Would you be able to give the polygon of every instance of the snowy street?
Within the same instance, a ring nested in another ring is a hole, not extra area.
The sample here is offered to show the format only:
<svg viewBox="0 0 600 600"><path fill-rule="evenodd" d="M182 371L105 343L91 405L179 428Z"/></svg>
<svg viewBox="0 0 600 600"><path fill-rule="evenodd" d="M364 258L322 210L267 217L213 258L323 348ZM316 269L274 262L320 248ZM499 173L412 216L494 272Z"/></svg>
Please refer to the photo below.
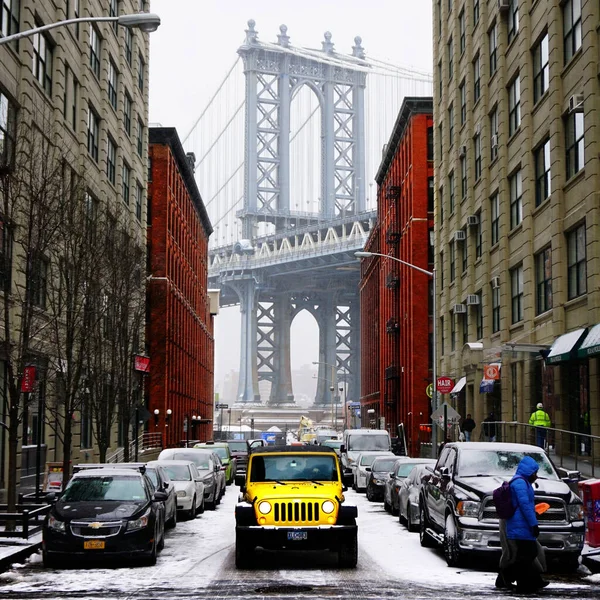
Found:
<svg viewBox="0 0 600 600"><path fill-rule="evenodd" d="M174 600L181 598L307 598L439 598L442 591L444 599L470 597L512 597L511 593L495 590L494 583L496 574L491 571L447 568L441 551L421 548L418 535L409 533L397 520L384 512L382 503L369 503L363 494L347 491L347 499L359 507L359 562L356 570L337 569L337 556L327 553L279 553L256 551L253 569L237 571L234 564L234 508L237 498L237 487L231 486L216 511L207 511L193 521L180 521L175 530L168 532L166 544L155 567L147 567L100 564L59 570L43 569L40 555L35 555L25 565L17 565L0 576L0 599L62 599L66 598L131 600L152 598ZM573 575L550 574L551 585L539 595L545 598L599 598L600 575L586 577L578 573Z"/></svg>

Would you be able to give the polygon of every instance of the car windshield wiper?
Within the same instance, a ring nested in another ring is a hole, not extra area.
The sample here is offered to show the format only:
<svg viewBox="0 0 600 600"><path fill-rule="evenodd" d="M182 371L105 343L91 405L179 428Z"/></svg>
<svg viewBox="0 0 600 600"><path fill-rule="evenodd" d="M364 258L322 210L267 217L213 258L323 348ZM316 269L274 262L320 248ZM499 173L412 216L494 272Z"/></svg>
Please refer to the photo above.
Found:
<svg viewBox="0 0 600 600"><path fill-rule="evenodd" d="M322 482L315 480L308 480L315 484L323 486L324 484Z"/></svg>
<svg viewBox="0 0 600 600"><path fill-rule="evenodd" d="M278 480L265 480L265 482L272 483L276 483L282 485L287 485L286 483Z"/></svg>

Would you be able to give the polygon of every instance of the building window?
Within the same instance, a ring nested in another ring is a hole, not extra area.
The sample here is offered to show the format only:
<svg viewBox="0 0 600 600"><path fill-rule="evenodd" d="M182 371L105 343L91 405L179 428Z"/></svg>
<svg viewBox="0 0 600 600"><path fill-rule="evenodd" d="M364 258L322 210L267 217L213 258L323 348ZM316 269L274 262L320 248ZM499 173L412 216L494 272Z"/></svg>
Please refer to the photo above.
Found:
<svg viewBox="0 0 600 600"><path fill-rule="evenodd" d="M138 53L138 85L139 89L143 92L144 88L145 72L145 62L141 53Z"/></svg>
<svg viewBox="0 0 600 600"><path fill-rule="evenodd" d="M133 33L131 28L125 27L125 57L128 64L131 68L132 63L133 47Z"/></svg>
<svg viewBox="0 0 600 600"><path fill-rule="evenodd" d="M432 125L427 128L427 161L434 161L434 130Z"/></svg>
<svg viewBox="0 0 600 600"><path fill-rule="evenodd" d="M139 222L141 222L142 218L143 199L143 195L144 191L142 185L137 181L136 192L136 205L135 207L136 217Z"/></svg>
<svg viewBox="0 0 600 600"><path fill-rule="evenodd" d="M73 0L73 9L72 18L76 19L80 18L80 0ZM75 28L76 38L79 39L80 29L80 23L76 23Z"/></svg>
<svg viewBox="0 0 600 600"><path fill-rule="evenodd" d="M445 347L445 341L444 322L444 318L440 316L440 326L439 324L440 332L440 345L441 353L442 357L444 355Z"/></svg>
<svg viewBox="0 0 600 600"><path fill-rule="evenodd" d="M518 75L509 86L509 135L512 136L516 131L520 125L521 120L520 103L520 78Z"/></svg>
<svg viewBox="0 0 600 600"><path fill-rule="evenodd" d="M439 266L439 284L442 289L443 289L444 285L444 255L443 250L441 253L440 251Z"/></svg>
<svg viewBox="0 0 600 600"><path fill-rule="evenodd" d="M586 240L585 223L575 229L567 232L568 282L568 299L570 300L586 293L587 289L586 258Z"/></svg>
<svg viewBox="0 0 600 600"><path fill-rule="evenodd" d="M19 0L2 0L1 27L0 27L3 38L19 32Z"/></svg>
<svg viewBox="0 0 600 600"><path fill-rule="evenodd" d="M569 62L582 45L581 1L582 0L566 0L563 5L563 21L564 43L564 54L565 64Z"/></svg>
<svg viewBox="0 0 600 600"><path fill-rule="evenodd" d="M47 95L51 95L52 91L52 65L53 51L49 40L43 33L33 34L33 45L32 72L34 77L43 88Z"/></svg>
<svg viewBox="0 0 600 600"><path fill-rule="evenodd" d="M492 300L492 333L497 333L500 329L500 287L494 287L493 283L492 286L491 294Z"/></svg>
<svg viewBox="0 0 600 600"><path fill-rule="evenodd" d="M451 103L448 109L448 115L449 137L449 145L452 146L454 142L454 117L453 104Z"/></svg>
<svg viewBox="0 0 600 600"><path fill-rule="evenodd" d="M101 45L101 40L98 32L95 26L92 23L90 26L90 67L98 79L100 77L100 67Z"/></svg>
<svg viewBox="0 0 600 600"><path fill-rule="evenodd" d="M99 127L99 119L93 109L88 105L87 134L87 146L88 152L95 162L98 162Z"/></svg>
<svg viewBox="0 0 600 600"><path fill-rule="evenodd" d="M462 273L466 272L468 265L468 247L467 240L466 231L467 230L463 229L463 233L465 234L465 238L462 242L461 244L462 248L461 247L462 255Z"/></svg>
<svg viewBox="0 0 600 600"><path fill-rule="evenodd" d="M519 170L509 177L510 199L510 224L511 230L522 222L522 213L523 209L522 198L522 175L521 170Z"/></svg>
<svg viewBox="0 0 600 600"><path fill-rule="evenodd" d="M497 108L494 108L490 115L490 157L492 162L497 158L498 154L498 112Z"/></svg>
<svg viewBox="0 0 600 600"><path fill-rule="evenodd" d="M14 104L10 101L6 95L0 92L0 167L4 169L12 167L14 163L16 120L16 110Z"/></svg>
<svg viewBox="0 0 600 600"><path fill-rule="evenodd" d="M490 77L496 72L497 68L497 26L495 23L488 33L489 43L489 55L490 73Z"/></svg>
<svg viewBox="0 0 600 600"><path fill-rule="evenodd" d="M478 24L480 15L479 6L479 0L474 0L473 3L473 21L474 27Z"/></svg>
<svg viewBox="0 0 600 600"><path fill-rule="evenodd" d="M465 50L466 38L465 14L464 9L463 8L459 15L459 51L461 56Z"/></svg>
<svg viewBox="0 0 600 600"><path fill-rule="evenodd" d="M463 345L467 343L468 341L468 315L469 314L465 313L462 315L463 333Z"/></svg>
<svg viewBox="0 0 600 600"><path fill-rule="evenodd" d="M443 80L443 71L442 64L441 60L438 64L438 71L439 91L439 97L441 101L441 99L443 92L444 83Z"/></svg>
<svg viewBox="0 0 600 600"><path fill-rule="evenodd" d="M143 152L144 130L144 125L142 121L138 118L137 141L137 151L139 156L142 156Z"/></svg>
<svg viewBox="0 0 600 600"><path fill-rule="evenodd" d="M132 107L132 101L129 95L125 92L124 101L124 127L127 135L131 136Z"/></svg>
<svg viewBox="0 0 600 600"><path fill-rule="evenodd" d="M117 99L118 77L118 73L116 65L110 59L109 65L108 88L108 95L110 103L116 111L117 108Z"/></svg>
<svg viewBox="0 0 600 600"><path fill-rule="evenodd" d="M482 256L482 231L481 214L479 211L476 215L478 220L477 219L477 224L475 227L475 240L476 260Z"/></svg>
<svg viewBox="0 0 600 600"><path fill-rule="evenodd" d="M537 103L543 95L548 90L549 84L549 61L548 38L547 32L534 49L533 53L534 71L534 103Z"/></svg>
<svg viewBox="0 0 600 600"><path fill-rule="evenodd" d="M28 280L29 303L34 306L44 309L46 308L48 274L48 263L47 259L40 255L36 255L31 259L29 282Z"/></svg>
<svg viewBox="0 0 600 600"><path fill-rule="evenodd" d="M79 90L79 83L75 77L73 71L65 63L65 87L63 107L63 116L70 126L73 131L77 131L77 114Z"/></svg>
<svg viewBox="0 0 600 600"><path fill-rule="evenodd" d="M465 200L467 193L467 166L466 157L462 156L460 159L461 183L461 200Z"/></svg>
<svg viewBox="0 0 600 600"><path fill-rule="evenodd" d="M534 151L535 173L535 206L538 206L551 195L550 142L548 138Z"/></svg>
<svg viewBox="0 0 600 600"><path fill-rule="evenodd" d="M477 103L480 97L481 91L480 85L481 85L480 79L481 75L480 68L480 59L479 54L475 59L473 63L474 83L474 103Z"/></svg>
<svg viewBox="0 0 600 600"><path fill-rule="evenodd" d="M583 112L571 112L566 118L566 174L568 179L580 171L584 165L584 116Z"/></svg>
<svg viewBox="0 0 600 600"><path fill-rule="evenodd" d="M107 176L111 184L116 185L116 144L109 135L107 142Z"/></svg>
<svg viewBox="0 0 600 600"><path fill-rule="evenodd" d="M130 192L130 183L131 171L129 166L123 161L122 178L122 197L125 204L129 206Z"/></svg>
<svg viewBox="0 0 600 600"><path fill-rule="evenodd" d="M491 245L494 246L499 240L499 227L500 215L499 198L499 194L496 192L491 198L490 205L491 203Z"/></svg>
<svg viewBox="0 0 600 600"><path fill-rule="evenodd" d="M455 258L455 243L453 240L449 245L449 250L450 272L450 282L452 283L455 279L456 271Z"/></svg>
<svg viewBox="0 0 600 600"><path fill-rule="evenodd" d="M517 34L519 30L519 21L518 4L518 0L510 0L508 14L508 44L514 39Z"/></svg>
<svg viewBox="0 0 600 600"><path fill-rule="evenodd" d="M480 290L476 293L479 298L479 304L473 306L475 315L476 333L476 339L479 340L483 338L483 324L482 295L482 291Z"/></svg>
<svg viewBox="0 0 600 600"><path fill-rule="evenodd" d="M454 174L455 173L451 172L448 177L449 201L449 213L451 216L454 212L455 202L455 187Z"/></svg>
<svg viewBox="0 0 600 600"><path fill-rule="evenodd" d="M109 0L109 17L118 17L118 0ZM115 20L112 24L114 31L117 32L118 28L118 24Z"/></svg>
<svg viewBox="0 0 600 600"><path fill-rule="evenodd" d="M465 124L466 118L466 92L464 80L459 87L460 105L460 122L461 126Z"/></svg>
<svg viewBox="0 0 600 600"><path fill-rule="evenodd" d="M535 257L536 285L536 314L544 313L552 308L552 276L551 253L551 248L549 247L539 252Z"/></svg>
<svg viewBox="0 0 600 600"><path fill-rule="evenodd" d="M448 13L450 13L452 12L453 4L453 0L448 0Z"/></svg>
<svg viewBox="0 0 600 600"><path fill-rule="evenodd" d="M444 215L444 202L443 187L442 185L439 189L438 198L438 204L440 212L440 218L442 223L443 223Z"/></svg>
<svg viewBox="0 0 600 600"><path fill-rule="evenodd" d="M451 312L450 314L451 334L451 352L455 351L456 347L456 318L457 318L455 314Z"/></svg>
<svg viewBox="0 0 600 600"><path fill-rule="evenodd" d="M438 137L439 141L439 147L440 159L443 155L443 123L440 123L439 127L438 128L439 133Z"/></svg>
<svg viewBox="0 0 600 600"><path fill-rule="evenodd" d="M479 134L474 137L474 157L475 177L475 181L478 181L480 179L482 172L482 166L481 143L481 137Z"/></svg>
<svg viewBox="0 0 600 600"><path fill-rule="evenodd" d="M435 178L432 177L428 178L428 212L433 212L434 210L434 179Z"/></svg>
<svg viewBox="0 0 600 600"><path fill-rule="evenodd" d="M452 37L451 37L448 42L447 46L448 58L448 77L450 81L453 77L453 41Z"/></svg>
<svg viewBox="0 0 600 600"><path fill-rule="evenodd" d="M514 324L523 320L523 266L520 265L510 270L511 290L511 309L512 323Z"/></svg>
<svg viewBox="0 0 600 600"><path fill-rule="evenodd" d="M438 0L437 7L438 27L438 37L441 36L442 30L442 17L441 0Z"/></svg>

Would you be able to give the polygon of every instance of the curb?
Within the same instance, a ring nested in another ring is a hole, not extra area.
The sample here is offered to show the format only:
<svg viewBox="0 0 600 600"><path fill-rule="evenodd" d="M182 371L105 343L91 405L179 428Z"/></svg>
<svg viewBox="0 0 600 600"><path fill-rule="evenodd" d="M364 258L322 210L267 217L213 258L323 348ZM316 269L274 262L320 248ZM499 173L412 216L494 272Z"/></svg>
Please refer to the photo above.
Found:
<svg viewBox="0 0 600 600"><path fill-rule="evenodd" d="M42 541L23 547L11 554L0 558L0 574L10 568L12 564L22 562L30 556L42 548Z"/></svg>

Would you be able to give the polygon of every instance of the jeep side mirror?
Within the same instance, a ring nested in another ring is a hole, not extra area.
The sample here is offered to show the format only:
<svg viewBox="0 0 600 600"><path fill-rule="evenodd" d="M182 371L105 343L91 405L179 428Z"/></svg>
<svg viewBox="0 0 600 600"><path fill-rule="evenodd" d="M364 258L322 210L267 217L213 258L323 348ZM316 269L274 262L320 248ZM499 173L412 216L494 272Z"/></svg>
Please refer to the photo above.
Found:
<svg viewBox="0 0 600 600"><path fill-rule="evenodd" d="M234 484L235 482L235 485L241 488L243 488L245 485L245 479L246 479L245 475L237 475L236 473Z"/></svg>

